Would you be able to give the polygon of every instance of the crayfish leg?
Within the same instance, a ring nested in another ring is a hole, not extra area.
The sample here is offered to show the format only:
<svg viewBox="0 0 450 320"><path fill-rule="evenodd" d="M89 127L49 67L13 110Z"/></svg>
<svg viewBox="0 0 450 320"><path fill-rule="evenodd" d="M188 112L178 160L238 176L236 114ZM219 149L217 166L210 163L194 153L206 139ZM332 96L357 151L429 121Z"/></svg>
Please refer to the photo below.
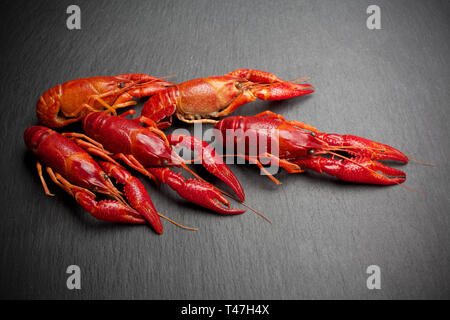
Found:
<svg viewBox="0 0 450 320"><path fill-rule="evenodd" d="M122 153L120 153L114 156L114 157L121 160L130 167L137 171L153 180L156 184L159 184L159 180L154 177L138 160L132 155L126 155Z"/></svg>
<svg viewBox="0 0 450 320"><path fill-rule="evenodd" d="M62 135L66 137L73 138L77 145L81 147L85 150L92 155L98 156L105 160L113 163L118 166L120 166L120 164L110 156L113 154L105 150L102 144L91 138L83 134L75 133L63 133ZM86 139L86 141L81 139Z"/></svg>
<svg viewBox="0 0 450 320"><path fill-rule="evenodd" d="M86 189L72 184L58 173L54 173L52 169L53 168L47 167L46 169L53 182L59 186L68 193L73 196L74 196L74 191L78 191L79 192L81 191L86 193L94 197L95 197L94 193Z"/></svg>
<svg viewBox="0 0 450 320"><path fill-rule="evenodd" d="M43 174L42 170L42 166L39 161L36 164L37 169L40 180L42 185L44 189L45 194L49 196L55 196L49 190L44 177Z"/></svg>
<svg viewBox="0 0 450 320"><path fill-rule="evenodd" d="M298 173L305 172L298 165L285 159L282 159L273 155L269 153L266 153L263 155L271 160L271 165L275 165L281 167L287 171L287 172L292 174L294 173Z"/></svg>
<svg viewBox="0 0 450 320"><path fill-rule="evenodd" d="M253 101L256 100L256 97L252 91L253 90L245 90L240 94L224 109L216 116L219 117L224 117L230 114L243 105ZM204 120L200 120L203 122L207 122L205 118Z"/></svg>
<svg viewBox="0 0 450 320"><path fill-rule="evenodd" d="M68 132L66 133L62 133L63 136L69 138L79 138L87 140L89 142L99 148L103 149L103 145L97 141L84 134L73 132L68 133Z"/></svg>

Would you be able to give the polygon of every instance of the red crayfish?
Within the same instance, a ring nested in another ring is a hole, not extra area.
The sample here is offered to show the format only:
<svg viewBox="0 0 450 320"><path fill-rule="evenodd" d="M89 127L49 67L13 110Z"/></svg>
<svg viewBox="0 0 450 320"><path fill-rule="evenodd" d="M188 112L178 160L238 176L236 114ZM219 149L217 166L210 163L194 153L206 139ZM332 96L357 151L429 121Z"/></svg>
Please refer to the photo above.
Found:
<svg viewBox="0 0 450 320"><path fill-rule="evenodd" d="M65 133L64 135L74 137L76 142L92 153L114 163L116 159L120 159L131 167L158 182L166 183L182 197L191 202L223 214L239 214L245 212L244 210L229 208L229 202L217 188L202 179L185 179L180 175L172 171L167 167L174 166L181 167L193 174L180 156L172 150L172 145L182 145L202 154L202 164L208 171L229 185L241 201L245 200L244 192L238 180L223 161L207 143L190 136L171 135L166 137L151 120L141 117L133 120L118 116L113 116L100 112L86 115L82 123L86 135L75 133ZM127 114L134 113L131 109ZM141 123L147 125L142 127Z"/></svg>
<svg viewBox="0 0 450 320"><path fill-rule="evenodd" d="M269 163L283 168L290 173L303 172L302 168L309 169L321 173L326 173L344 181L385 185L400 184L406 180L406 174L402 171L373 160L394 160L404 163L408 163L408 157L396 149L387 145L356 136L324 133L313 127L297 121L287 121L281 116L270 111L266 111L255 116L232 116L217 122L215 126L221 133L224 144L234 144L237 150L237 144L244 144L243 153L238 155L256 164L264 171L264 167L259 160L263 159ZM255 155L248 152L251 138L255 139L252 144L258 145L257 141L264 141L263 145L268 147L264 150L257 150ZM280 182L266 171L266 174L276 183Z"/></svg>
<svg viewBox="0 0 450 320"><path fill-rule="evenodd" d="M208 118L226 116L241 106L258 98L264 100L281 100L308 94L314 92L314 88L308 84L300 84L283 80L273 74L263 71L248 69L239 69L222 76L210 77L190 80L165 89L155 93L144 105L142 115L153 120L158 123L158 127L163 128L170 126L173 113L182 121L190 123L201 122L216 122Z"/></svg>
<svg viewBox="0 0 450 320"><path fill-rule="evenodd" d="M45 193L52 196L43 177L42 164L46 170L53 182L72 195L79 204L96 218L112 222L118 222L138 224L149 222L158 234L162 234L163 228L159 216L146 190L140 181L118 165L108 162L102 161L98 163L82 148L73 141L50 129L42 126L31 126L24 132L24 139L27 147L38 157L37 168ZM109 177L113 177L116 181L124 186L124 192L129 204L124 199L121 192L114 186ZM115 199L96 202L94 192L104 194Z"/></svg>
<svg viewBox="0 0 450 320"><path fill-rule="evenodd" d="M37 169L46 194L50 195L42 173L42 162L53 181L74 197L79 204L97 218L110 221L134 223L150 223L158 233L162 233L161 217L173 222L156 211L147 192L140 181L123 168L119 161L158 182L165 183L188 201L223 214L240 214L246 210L233 209L224 195L230 195L202 179L187 166L190 161L183 160L172 148L181 146L193 150L200 158L204 168L227 184L237 196L237 200L246 206L244 192L238 180L222 159L209 144L190 135L165 135L161 130L171 125L173 116L187 123L215 123L215 128L220 132L223 145L232 146L239 151L224 156L238 156L258 165L275 183L280 183L261 162L283 168L290 173L297 173L307 169L333 176L345 181L384 185L401 184L407 179L404 172L375 160L392 160L407 163L409 158L393 147L357 136L324 133L309 125L296 121L287 121L280 115L267 111L254 116L232 116L219 121L211 118L225 117L243 105L256 99L267 100L280 100L304 95L314 92L312 85L283 80L271 73L249 69L239 69L225 75L196 79L177 84L144 74L126 74L110 77L92 77L70 81L47 90L38 101L36 111L40 122L51 127L61 127L81 120L85 134L75 133L60 134L46 127L36 126L28 128L25 133L25 143L38 157ZM138 103L131 99L151 96L144 105L141 117L132 120L124 117L135 112L131 110L117 117L116 109L131 106ZM194 175L196 179L186 179L168 168L180 167ZM110 176L123 185L127 202L110 180ZM115 199L96 202L94 192L105 194ZM96 162L91 155L101 157L103 161Z"/></svg>
<svg viewBox="0 0 450 320"><path fill-rule="evenodd" d="M83 116L91 112L106 110L115 115L116 109L134 105L138 102L132 100L132 98L139 98L149 96L168 87L176 85L174 84L145 74L133 73L114 76L107 76L91 77L73 80L53 87L45 92L38 100L36 110L37 116L40 122L45 125L52 128L62 127L81 120Z"/></svg>

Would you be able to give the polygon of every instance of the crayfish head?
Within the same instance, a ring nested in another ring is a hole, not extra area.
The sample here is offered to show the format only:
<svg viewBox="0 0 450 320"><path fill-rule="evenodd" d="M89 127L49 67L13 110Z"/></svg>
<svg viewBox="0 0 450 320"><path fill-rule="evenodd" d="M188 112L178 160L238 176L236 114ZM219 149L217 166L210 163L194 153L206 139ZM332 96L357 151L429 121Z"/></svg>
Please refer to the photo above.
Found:
<svg viewBox="0 0 450 320"><path fill-rule="evenodd" d="M142 165L147 166L153 166L178 165L180 162L178 156L177 158L171 147L158 135L149 133L146 129L135 133L132 138L133 143L131 145L131 152Z"/></svg>
<svg viewBox="0 0 450 320"><path fill-rule="evenodd" d="M288 158L298 158L308 157L325 153L323 152L329 148L328 144L324 141L316 136L315 132L309 132L298 129L293 130L279 130L280 147L280 151L284 152L284 156Z"/></svg>

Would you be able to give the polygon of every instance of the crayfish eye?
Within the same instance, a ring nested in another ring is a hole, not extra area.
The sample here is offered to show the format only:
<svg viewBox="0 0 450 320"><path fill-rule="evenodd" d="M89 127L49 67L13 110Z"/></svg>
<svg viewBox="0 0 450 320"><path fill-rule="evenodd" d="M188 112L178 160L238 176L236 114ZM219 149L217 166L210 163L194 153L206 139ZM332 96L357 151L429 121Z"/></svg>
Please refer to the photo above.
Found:
<svg viewBox="0 0 450 320"><path fill-rule="evenodd" d="M311 136L316 137L316 133L315 132L311 132Z"/></svg>
<svg viewBox="0 0 450 320"><path fill-rule="evenodd" d="M309 149L307 153L309 154L307 155L314 155L315 151L314 149Z"/></svg>
<svg viewBox="0 0 450 320"><path fill-rule="evenodd" d="M121 82L116 85L120 88L124 88L125 85L124 82Z"/></svg>
<svg viewBox="0 0 450 320"><path fill-rule="evenodd" d="M236 82L235 85L236 88L240 90L242 88L242 84L240 82Z"/></svg>

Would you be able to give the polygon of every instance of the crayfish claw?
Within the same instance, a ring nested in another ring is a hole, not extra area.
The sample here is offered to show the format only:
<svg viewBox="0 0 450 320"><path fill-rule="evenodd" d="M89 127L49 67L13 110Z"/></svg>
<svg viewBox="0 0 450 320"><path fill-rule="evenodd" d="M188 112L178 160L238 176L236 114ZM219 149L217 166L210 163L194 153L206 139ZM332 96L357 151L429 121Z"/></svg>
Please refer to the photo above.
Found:
<svg viewBox="0 0 450 320"><path fill-rule="evenodd" d="M146 168L162 182L167 184L171 188L177 192L181 197L188 201L222 214L240 214L245 212L245 210L230 208L230 203L214 186L206 182L194 179L189 179L185 180L182 176L166 168L154 167L156 168Z"/></svg>
<svg viewBox="0 0 450 320"><path fill-rule="evenodd" d="M403 171L388 166L377 161L371 161L368 165L371 169L375 171L378 175L374 175L374 179L380 183L377 184L398 184L403 183L406 179L406 175Z"/></svg>
<svg viewBox="0 0 450 320"><path fill-rule="evenodd" d="M168 135L167 138L172 146L182 146L190 149L194 151L200 159L203 166L206 170L227 184L234 192L238 197L241 202L245 202L245 193L238 179L224 162L221 156L216 153L213 147L206 142L199 139L194 136L182 135Z"/></svg>
<svg viewBox="0 0 450 320"><path fill-rule="evenodd" d="M296 161L294 162L304 168L306 168L321 173L326 173L341 180L351 182L372 184L385 185L390 185L403 183L406 179L406 175L403 171L389 167L377 161L374 161L369 158L337 159L329 158L315 157Z"/></svg>
<svg viewBox="0 0 450 320"><path fill-rule="evenodd" d="M355 156L365 157L376 160L393 160L408 164L409 158L407 156L395 148L388 145L354 135L345 135L322 133L317 134L317 138L322 140L327 143L330 147L334 147L338 150L344 151Z"/></svg>
<svg viewBox="0 0 450 320"><path fill-rule="evenodd" d="M127 199L130 204L140 215L146 219L158 234L163 234L163 227L160 219L159 214L155 208L151 199L143 184L135 177L133 176L126 170L121 167L109 162L99 161L99 163L103 170L110 176L115 178L117 182L124 185L124 191Z"/></svg>
<svg viewBox="0 0 450 320"><path fill-rule="evenodd" d="M82 191L77 191L73 194L76 200L84 210L88 211L91 215L98 219L111 222L125 223L138 224L145 224L146 222L138 212L132 208L120 202L111 200L104 200L97 202L92 195Z"/></svg>

